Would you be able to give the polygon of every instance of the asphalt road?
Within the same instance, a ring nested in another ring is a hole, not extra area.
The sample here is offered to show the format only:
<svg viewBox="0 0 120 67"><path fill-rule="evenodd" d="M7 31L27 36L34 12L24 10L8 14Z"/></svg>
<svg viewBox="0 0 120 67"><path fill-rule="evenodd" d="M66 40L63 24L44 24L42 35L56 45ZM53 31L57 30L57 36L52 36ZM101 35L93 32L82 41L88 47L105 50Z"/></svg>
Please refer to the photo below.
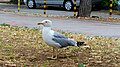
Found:
<svg viewBox="0 0 120 67"><path fill-rule="evenodd" d="M63 19L59 18L60 19L55 18L41 17L28 16L18 15L13 13L0 11L0 23L5 23L16 26L25 26L30 27L34 28L32 27L38 28L37 23L38 22L40 22L45 19L48 19L53 21L53 29L67 31L75 33L80 33L85 34L91 36L100 36L115 37L120 37L120 23L103 22L102 22L90 20L86 20L74 19L65 19L61 18Z"/></svg>

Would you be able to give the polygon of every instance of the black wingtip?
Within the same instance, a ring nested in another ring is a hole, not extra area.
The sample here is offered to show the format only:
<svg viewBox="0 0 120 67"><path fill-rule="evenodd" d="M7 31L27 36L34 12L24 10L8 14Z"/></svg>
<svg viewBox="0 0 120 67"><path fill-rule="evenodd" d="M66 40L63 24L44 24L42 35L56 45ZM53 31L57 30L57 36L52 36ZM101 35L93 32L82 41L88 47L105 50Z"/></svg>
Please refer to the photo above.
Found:
<svg viewBox="0 0 120 67"><path fill-rule="evenodd" d="M79 47L80 46L87 45L83 43L86 43L84 42L77 42L77 46Z"/></svg>

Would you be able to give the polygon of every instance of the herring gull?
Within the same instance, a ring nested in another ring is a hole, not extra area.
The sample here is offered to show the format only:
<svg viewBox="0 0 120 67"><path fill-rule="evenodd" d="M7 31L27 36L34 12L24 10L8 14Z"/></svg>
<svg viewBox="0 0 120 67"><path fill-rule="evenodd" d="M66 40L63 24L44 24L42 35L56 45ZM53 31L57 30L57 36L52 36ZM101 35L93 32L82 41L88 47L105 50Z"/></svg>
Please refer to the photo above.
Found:
<svg viewBox="0 0 120 67"><path fill-rule="evenodd" d="M69 46L79 46L84 44L84 42L78 42L73 39L69 38L65 36L60 33L57 32L53 30L51 30L52 25L52 21L48 20L43 20L43 21L38 23L38 25L43 25L42 33L42 37L46 44L52 47L53 47L53 53L51 59L57 59L57 49L60 48L66 47ZM56 48L56 53L55 51Z"/></svg>

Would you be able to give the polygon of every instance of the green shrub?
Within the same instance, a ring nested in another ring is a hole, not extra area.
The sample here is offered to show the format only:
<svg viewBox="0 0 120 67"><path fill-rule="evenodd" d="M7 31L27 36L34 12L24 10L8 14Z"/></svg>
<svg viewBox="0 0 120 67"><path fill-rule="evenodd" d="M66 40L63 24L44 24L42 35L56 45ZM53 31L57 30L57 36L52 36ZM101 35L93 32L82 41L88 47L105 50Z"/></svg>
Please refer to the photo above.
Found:
<svg viewBox="0 0 120 67"><path fill-rule="evenodd" d="M109 7L110 1L111 0L102 0L101 7ZM113 7L116 7L117 5L117 1L119 0L113 0L112 5L113 3Z"/></svg>
<svg viewBox="0 0 120 67"><path fill-rule="evenodd" d="M17 0L12 0L9 2L13 3L17 3L19 1ZM20 0L21 3L23 3L23 0Z"/></svg>
<svg viewBox="0 0 120 67"><path fill-rule="evenodd" d="M19 0L12 0L9 2L17 2Z"/></svg>

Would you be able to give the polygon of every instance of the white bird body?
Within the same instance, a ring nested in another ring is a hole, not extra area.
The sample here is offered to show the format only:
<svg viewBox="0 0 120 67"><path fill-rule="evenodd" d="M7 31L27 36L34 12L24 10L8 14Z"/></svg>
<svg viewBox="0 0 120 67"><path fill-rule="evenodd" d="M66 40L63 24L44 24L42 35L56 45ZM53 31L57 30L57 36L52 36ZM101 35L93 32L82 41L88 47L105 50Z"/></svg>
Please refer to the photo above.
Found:
<svg viewBox="0 0 120 67"><path fill-rule="evenodd" d="M54 48L61 48L69 46L78 46L83 44L85 42L78 42L73 39L66 37L63 35L59 33L52 30L51 31L52 21L48 20L44 20L41 22L37 24L40 25L42 24L44 26L42 32L42 37L46 44L52 47L53 47L53 53L51 58L54 59L58 58L57 57L57 53L56 52L56 57L54 57L54 52L55 52Z"/></svg>
<svg viewBox="0 0 120 67"><path fill-rule="evenodd" d="M54 47L60 48L62 46L60 45L54 41L52 40L54 32L55 31L51 30L51 27L43 27L42 33L42 37L43 39L47 44L48 45Z"/></svg>
<svg viewBox="0 0 120 67"><path fill-rule="evenodd" d="M78 43L73 39L66 37L63 35L59 33L52 30L51 31L52 21L48 20L45 20L38 24L38 25L42 24L43 25L42 36L43 40L47 43L47 45L54 47L60 48L70 46L78 46Z"/></svg>

